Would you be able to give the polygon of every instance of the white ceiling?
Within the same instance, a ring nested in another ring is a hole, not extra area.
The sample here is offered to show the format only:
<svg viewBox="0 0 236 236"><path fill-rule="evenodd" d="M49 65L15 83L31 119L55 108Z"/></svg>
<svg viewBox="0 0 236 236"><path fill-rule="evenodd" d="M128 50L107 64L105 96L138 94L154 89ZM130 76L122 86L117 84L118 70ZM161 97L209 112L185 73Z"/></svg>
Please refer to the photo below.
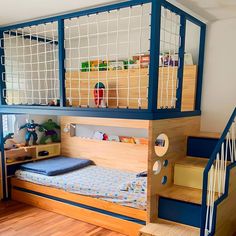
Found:
<svg viewBox="0 0 236 236"><path fill-rule="evenodd" d="M93 6L106 4L118 1L104 0L43 0L0 0L0 25L6 25L30 20L59 14L74 11L79 9L86 8ZM171 2L179 3L188 8L197 14L209 21L213 21L223 19L232 18L236 17L236 0L171 0Z"/></svg>
<svg viewBox="0 0 236 236"><path fill-rule="evenodd" d="M236 0L174 0L174 1L179 3L201 16L209 21L224 20L222 19L236 18Z"/></svg>

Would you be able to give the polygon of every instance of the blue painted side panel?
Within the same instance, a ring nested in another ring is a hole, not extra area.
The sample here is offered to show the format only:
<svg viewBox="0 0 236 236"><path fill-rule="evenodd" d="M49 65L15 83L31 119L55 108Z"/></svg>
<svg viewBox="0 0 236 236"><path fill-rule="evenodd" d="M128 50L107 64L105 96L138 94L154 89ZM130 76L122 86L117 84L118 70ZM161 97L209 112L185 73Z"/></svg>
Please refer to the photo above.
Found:
<svg viewBox="0 0 236 236"><path fill-rule="evenodd" d="M65 41L64 21L65 20L61 19L59 20L58 21L58 51L59 75L60 93L60 106L62 107L66 106L66 100L65 81L65 56L64 39Z"/></svg>
<svg viewBox="0 0 236 236"><path fill-rule="evenodd" d="M124 220L125 220L143 225L147 224L146 223L146 222L135 218L126 216L116 213L115 213L105 210L100 209L95 207L89 206L71 201L63 199L58 197L54 197L49 195L37 192L22 188L16 187L14 188L17 189L17 190L29 193L46 198L61 202L78 207L96 212L111 216Z"/></svg>
<svg viewBox="0 0 236 236"><path fill-rule="evenodd" d="M5 200L6 196L6 180L5 175L6 177L5 168L5 158L4 151L3 134L3 126L2 128L3 121L1 113L0 115L0 147L1 157L1 161L2 167L1 165L2 172L2 176L1 176L3 184L3 197Z"/></svg>
<svg viewBox="0 0 236 236"><path fill-rule="evenodd" d="M201 206L197 204L189 203L181 201L161 197L159 198L158 209L158 217L162 219L168 220L196 227L200 227Z"/></svg>
<svg viewBox="0 0 236 236"><path fill-rule="evenodd" d="M180 35L181 41L180 39L181 44L179 50L179 60L178 75L177 73L178 79L178 87L176 95L177 101L176 100L176 105L177 109L181 110L182 98L182 90L183 80L184 66L184 62L185 44L185 37L186 25L186 21L184 16L181 16L180 21Z"/></svg>
<svg viewBox="0 0 236 236"><path fill-rule="evenodd" d="M159 63L160 45L160 40L161 16L161 1L153 1L152 5L151 20L151 29L150 50L150 60L149 77L148 98L148 107L149 111L155 112L157 109L157 93L158 89Z"/></svg>
<svg viewBox="0 0 236 236"><path fill-rule="evenodd" d="M205 158L209 158L211 155L218 141L218 139L209 138L205 138L193 137L189 136L187 142L187 155L190 156L200 157Z"/></svg>

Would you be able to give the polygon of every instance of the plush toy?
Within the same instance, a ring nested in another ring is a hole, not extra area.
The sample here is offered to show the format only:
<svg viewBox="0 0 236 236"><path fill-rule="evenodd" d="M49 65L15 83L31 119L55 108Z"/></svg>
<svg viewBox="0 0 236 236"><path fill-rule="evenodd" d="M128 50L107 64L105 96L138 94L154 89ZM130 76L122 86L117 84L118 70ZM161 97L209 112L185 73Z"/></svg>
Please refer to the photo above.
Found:
<svg viewBox="0 0 236 236"><path fill-rule="evenodd" d="M19 130L24 129L26 129L25 140L26 141L25 146L29 146L29 142L31 138L32 135L33 141L33 145L34 145L38 144L36 143L38 138L36 131L36 128L39 127L40 127L40 125L36 123L34 123L34 120L30 120L29 122L23 125L19 128Z"/></svg>
<svg viewBox="0 0 236 236"><path fill-rule="evenodd" d="M13 139L14 137L14 133L9 133L3 138L4 148L6 150L8 150L14 147L16 143Z"/></svg>
<svg viewBox="0 0 236 236"><path fill-rule="evenodd" d="M48 139L50 138L52 141L53 142L57 142L61 141L59 140L57 132L54 130L60 129L60 126L56 123L51 120L53 119L49 119L48 121L42 124L41 125L39 129L40 132L44 132L44 136L41 138L40 143L41 144L45 144Z"/></svg>
<svg viewBox="0 0 236 236"><path fill-rule="evenodd" d="M97 107L102 106L102 107L105 106L104 102L105 90L105 86L102 82L98 82L95 86L94 91L94 98L95 104Z"/></svg>

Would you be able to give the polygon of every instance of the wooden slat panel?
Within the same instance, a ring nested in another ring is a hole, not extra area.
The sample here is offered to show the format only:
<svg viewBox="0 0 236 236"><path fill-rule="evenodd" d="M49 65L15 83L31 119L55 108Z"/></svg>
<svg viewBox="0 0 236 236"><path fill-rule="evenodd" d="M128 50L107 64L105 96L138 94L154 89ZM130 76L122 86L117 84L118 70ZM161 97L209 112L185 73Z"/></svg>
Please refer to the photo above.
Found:
<svg viewBox="0 0 236 236"><path fill-rule="evenodd" d="M12 178L11 181L12 186L18 187L45 194L56 197L60 197L60 198L89 206L95 207L101 209L120 214L125 215L130 217L134 217L141 220L145 221L146 219L146 211L133 208L124 206L117 204L111 202L105 201L91 197L73 193L67 192L66 191L50 187L40 185L16 179L17 178Z"/></svg>
<svg viewBox="0 0 236 236"><path fill-rule="evenodd" d="M23 192L13 189L12 190L12 199L18 201L22 202L50 211L70 217L76 219L90 223L96 225L109 229L128 235L133 236L137 235L142 225L113 217L89 210L74 206L70 205L64 203L38 196L29 193Z"/></svg>
<svg viewBox="0 0 236 236"><path fill-rule="evenodd" d="M149 137L149 142L148 165L148 179L147 200L148 204L147 208L149 220L149 222L156 222L158 214L157 209L158 209L157 202L157 198L162 191L169 187L173 184L173 176L174 164L177 160L185 158L186 154L186 150L187 136L190 132L199 132L200 128L200 117L185 117L183 118L167 119L152 121L150 122ZM167 152L164 156L160 157L156 155L154 147L155 141L157 137L160 133L164 133L168 136L169 142L169 148ZM159 174L154 174L153 169L153 165L158 159L162 164L164 160L168 160L169 163L167 167L162 166L161 170ZM167 176L168 181L164 186L161 182L163 176Z"/></svg>
<svg viewBox="0 0 236 236"><path fill-rule="evenodd" d="M85 139L74 136L75 137L71 137L69 133L64 133L63 128L67 124L73 123L77 124L100 125L120 127L139 128L147 128L149 124L149 121L139 120L106 119L104 118L93 118L71 117L61 117L61 125L62 129L61 136L61 150L63 156L76 157L84 157L93 160L97 165L106 167L111 168L124 170L129 171L138 172L142 171L147 170L148 149L148 145L144 145L125 143L105 141L94 140L90 139Z"/></svg>
<svg viewBox="0 0 236 236"><path fill-rule="evenodd" d="M66 73L66 89L67 99L71 96L73 97L72 104L74 106L80 106L78 105L86 106L88 103L88 92L91 99L90 101L90 105L94 106L93 95L93 90L95 85L98 81L102 82L109 91L108 94L108 106L111 108L117 108L117 103L116 99L117 95L123 100L119 100L118 106L123 107L127 107L127 99L129 103L129 108L138 108L139 106L138 99L141 98L142 108L147 108L148 102L147 104L149 72L147 68L143 68L141 69L131 69L129 73L128 70L110 71L98 71L88 72L81 72L75 71ZM197 66L193 65L194 66L184 66L184 73L183 88L182 99L182 111L189 111L194 110L195 101ZM159 72L163 79L159 79L158 100L158 109L161 105L160 103L161 89L163 86L162 100L165 105L171 107L171 90L177 86L177 67L160 67ZM174 89L173 96L176 96L176 89ZM128 83L129 85L129 98L128 95ZM167 96L167 88L170 94ZM139 94L139 83L140 85L140 97ZM167 98L168 96L168 103L166 102ZM105 80L107 76L108 80ZM117 92L117 87L119 88Z"/></svg>

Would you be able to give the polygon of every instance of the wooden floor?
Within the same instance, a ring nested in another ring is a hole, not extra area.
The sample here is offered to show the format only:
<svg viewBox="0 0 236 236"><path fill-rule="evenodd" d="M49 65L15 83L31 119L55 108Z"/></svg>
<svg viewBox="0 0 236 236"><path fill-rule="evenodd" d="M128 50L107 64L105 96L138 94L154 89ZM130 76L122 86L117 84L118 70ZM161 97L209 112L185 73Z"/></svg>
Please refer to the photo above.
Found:
<svg viewBox="0 0 236 236"><path fill-rule="evenodd" d="M12 201L6 202L0 202L0 236L122 236L122 234L117 233L89 224L76 220L51 212L46 211L35 207Z"/></svg>

